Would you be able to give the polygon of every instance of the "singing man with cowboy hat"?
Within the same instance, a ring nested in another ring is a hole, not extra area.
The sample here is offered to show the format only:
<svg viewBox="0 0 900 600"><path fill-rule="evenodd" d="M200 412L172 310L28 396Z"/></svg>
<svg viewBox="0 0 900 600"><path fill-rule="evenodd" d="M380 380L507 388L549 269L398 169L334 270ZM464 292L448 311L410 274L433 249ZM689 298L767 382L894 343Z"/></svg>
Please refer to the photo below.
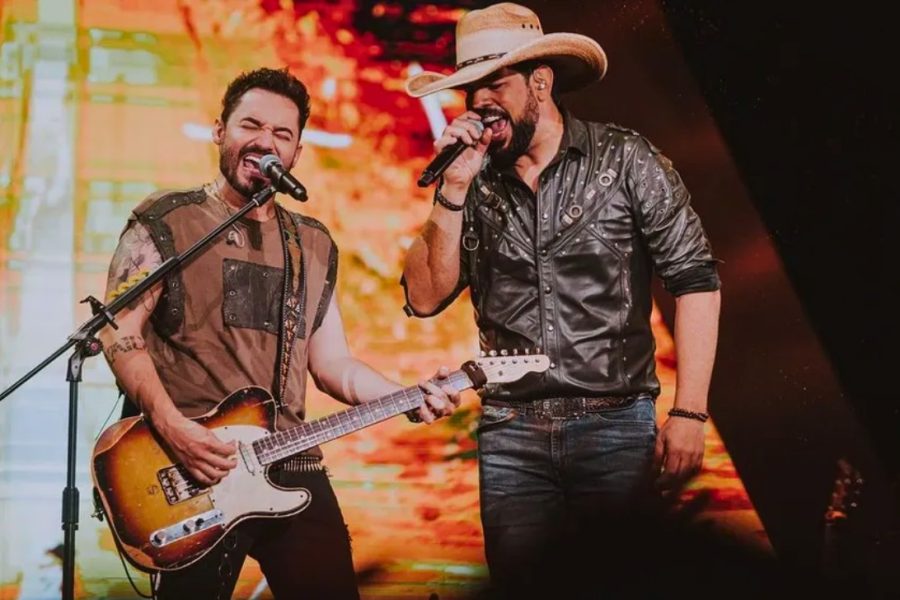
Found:
<svg viewBox="0 0 900 600"><path fill-rule="evenodd" d="M567 548L566 532L601 519L625 514L654 479L658 488L682 481L699 470L703 458L707 397L716 347L720 298L716 261L684 184L669 160L639 134L617 126L580 120L561 107L557 96L602 78L607 68L606 54L592 38L570 33L544 33L537 16L522 5L503 3L466 13L456 25L456 70L448 75L424 71L406 81L407 92L416 98L451 88L465 91L467 111L452 121L434 145L438 151L461 139L468 147L443 174L436 186L434 208L406 257L403 280L408 314L426 318L442 311L467 286L470 290L482 350L515 360L537 348L551 359L550 369L509 384L487 386L482 392L483 412L478 431L481 507L486 556L493 583L502 591L522 597L538 591L551 549ZM675 334L678 368L674 407L657 433L655 399L660 391L651 326L651 275L655 273L676 300Z"/></svg>

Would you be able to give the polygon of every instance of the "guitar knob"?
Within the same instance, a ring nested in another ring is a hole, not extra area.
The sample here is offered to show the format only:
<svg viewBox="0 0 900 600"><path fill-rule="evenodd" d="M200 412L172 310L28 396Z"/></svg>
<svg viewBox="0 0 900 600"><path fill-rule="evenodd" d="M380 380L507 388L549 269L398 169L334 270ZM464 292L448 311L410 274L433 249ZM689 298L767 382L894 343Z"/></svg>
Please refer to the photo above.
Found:
<svg viewBox="0 0 900 600"><path fill-rule="evenodd" d="M489 356L494 357L498 354L497 353L496 350L490 350L489 355Z"/></svg>
<svg viewBox="0 0 900 600"><path fill-rule="evenodd" d="M506 356L508 353L506 349L502 349L500 352L501 357L502 356Z"/></svg>

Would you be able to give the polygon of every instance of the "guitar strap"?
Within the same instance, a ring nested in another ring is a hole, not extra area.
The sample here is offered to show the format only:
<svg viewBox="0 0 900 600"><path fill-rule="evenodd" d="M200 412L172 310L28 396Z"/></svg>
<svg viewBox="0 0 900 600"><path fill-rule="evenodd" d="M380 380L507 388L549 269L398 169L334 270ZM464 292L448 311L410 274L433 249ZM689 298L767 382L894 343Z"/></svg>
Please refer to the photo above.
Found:
<svg viewBox="0 0 900 600"><path fill-rule="evenodd" d="M283 413L285 406L284 398L288 379L294 344L298 334L303 338L305 329L304 306L304 291L305 275L300 233L296 220L277 204L276 211L282 234L282 243L284 258L284 282L282 294L282 306L274 377L273 390L277 406Z"/></svg>

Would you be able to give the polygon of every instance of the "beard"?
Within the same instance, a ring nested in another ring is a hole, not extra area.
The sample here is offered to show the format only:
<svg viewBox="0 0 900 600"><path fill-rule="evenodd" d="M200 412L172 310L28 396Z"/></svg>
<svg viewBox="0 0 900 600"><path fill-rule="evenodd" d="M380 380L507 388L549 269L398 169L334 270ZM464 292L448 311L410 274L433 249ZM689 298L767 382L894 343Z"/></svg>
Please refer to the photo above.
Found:
<svg viewBox="0 0 900 600"><path fill-rule="evenodd" d="M539 111L537 99L529 88L525 107L521 119L515 121L510 115L500 115L507 118L512 131L509 142L507 147L501 146L493 141L488 149L488 153L494 166L502 170L513 166L516 160L521 156L526 153L533 139L539 118Z"/></svg>
<svg viewBox="0 0 900 600"><path fill-rule="evenodd" d="M263 179L255 177L251 179L249 183L240 182L237 173L244 156L250 153L254 153L265 155L268 151L259 147L249 146L239 150L231 148L226 148L221 152L219 160L219 167L220 171L232 188L248 199L265 187L266 183Z"/></svg>

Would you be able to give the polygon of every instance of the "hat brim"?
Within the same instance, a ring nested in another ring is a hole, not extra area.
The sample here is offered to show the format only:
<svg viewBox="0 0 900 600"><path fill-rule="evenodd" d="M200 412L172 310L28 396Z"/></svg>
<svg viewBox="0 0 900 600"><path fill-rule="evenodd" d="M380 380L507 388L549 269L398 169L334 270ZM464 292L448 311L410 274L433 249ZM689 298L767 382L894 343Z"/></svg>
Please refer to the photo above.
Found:
<svg viewBox="0 0 900 600"><path fill-rule="evenodd" d="M446 89L456 88L481 79L500 69L522 62L532 60L545 60L553 67L558 91L563 92L570 91L602 78L605 74L607 67L607 61L605 53L598 43L589 37L570 33L550 33L517 48L496 59L489 60L464 67L449 75L428 71L420 73L408 79L405 85L407 93L413 97L422 97Z"/></svg>

